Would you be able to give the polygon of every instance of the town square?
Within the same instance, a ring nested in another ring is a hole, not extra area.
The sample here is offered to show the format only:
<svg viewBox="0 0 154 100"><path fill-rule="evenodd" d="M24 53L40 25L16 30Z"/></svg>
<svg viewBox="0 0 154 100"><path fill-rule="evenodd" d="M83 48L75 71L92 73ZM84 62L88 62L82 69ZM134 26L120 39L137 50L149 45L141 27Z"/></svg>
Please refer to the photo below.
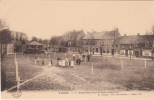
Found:
<svg viewBox="0 0 154 100"><path fill-rule="evenodd" d="M1 42L0 46L1 54L1 92L14 93L20 93L24 91L46 91L51 92L60 91L62 95L64 90L64 95L68 91L95 91L103 92L108 91L112 92L121 91L154 91L154 18L148 15L153 15L151 10L153 1L145 2L129 2L127 6L125 2L103 2L105 1L97 2L88 2L89 4L85 2L74 2L70 1L66 2L59 1L26 1L8 2L2 1L3 6L7 7L0 14L3 17L0 17L0 34ZM4 12L8 10L14 9L9 14ZM109 9L113 7L113 11ZM144 8L138 8L142 6ZM145 12L144 16L142 12Z"/></svg>

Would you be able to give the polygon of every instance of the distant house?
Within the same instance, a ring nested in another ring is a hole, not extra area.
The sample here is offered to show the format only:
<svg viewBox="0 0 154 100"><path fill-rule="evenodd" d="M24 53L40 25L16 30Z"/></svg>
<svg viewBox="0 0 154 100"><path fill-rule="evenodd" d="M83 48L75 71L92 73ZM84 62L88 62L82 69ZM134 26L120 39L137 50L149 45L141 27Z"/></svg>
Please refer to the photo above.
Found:
<svg viewBox="0 0 154 100"><path fill-rule="evenodd" d="M152 48L154 37L154 35L141 35L137 34L139 35L125 36L127 35L119 37L116 40L115 45L115 49L118 55L119 54L128 56L129 54L133 55L137 57L144 56L152 56Z"/></svg>
<svg viewBox="0 0 154 100"><path fill-rule="evenodd" d="M78 44L82 39L85 35L86 34L82 31L84 30L78 30L80 31L74 30L72 31L67 32L62 36L62 40L65 41L65 47L67 48L66 51L67 52L69 53L74 52L82 53L83 52L83 48L84 47L80 46L80 44Z"/></svg>
<svg viewBox="0 0 154 100"><path fill-rule="evenodd" d="M47 51L50 52L66 52L65 43L62 39L62 36L56 36L52 38L55 38L51 41L49 41L49 45L47 47Z"/></svg>
<svg viewBox="0 0 154 100"><path fill-rule="evenodd" d="M141 56L152 56L152 49L154 37L154 35L138 35L138 39L136 43L135 42L135 47L134 51L136 56L138 57Z"/></svg>
<svg viewBox="0 0 154 100"><path fill-rule="evenodd" d="M13 31L11 31L11 35L13 39L13 41L7 44L7 54L14 54L15 52L18 53L23 53L24 52L26 48L25 44L26 44L27 41L28 43L28 38L25 33Z"/></svg>
<svg viewBox="0 0 154 100"><path fill-rule="evenodd" d="M115 42L115 48L116 54L119 54L128 56L129 54L134 55L134 44L137 42L138 36L129 36L123 35L125 36L118 37Z"/></svg>
<svg viewBox="0 0 154 100"><path fill-rule="evenodd" d="M113 31L109 31L97 32L93 31L92 33L87 33L79 44L84 48L84 53L99 54L102 52L103 53L111 53L112 55L113 51L113 46L114 38L116 38L120 35L118 32L115 32L115 37L114 37L114 33Z"/></svg>
<svg viewBox="0 0 154 100"><path fill-rule="evenodd" d="M7 54L21 53L23 53L26 49L25 41L20 42L16 42L14 41L7 44Z"/></svg>

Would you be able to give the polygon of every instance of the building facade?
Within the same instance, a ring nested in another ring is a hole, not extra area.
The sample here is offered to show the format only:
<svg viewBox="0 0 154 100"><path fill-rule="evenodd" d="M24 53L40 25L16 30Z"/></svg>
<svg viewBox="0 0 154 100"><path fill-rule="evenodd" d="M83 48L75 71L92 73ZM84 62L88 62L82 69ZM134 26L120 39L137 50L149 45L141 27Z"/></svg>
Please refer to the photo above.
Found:
<svg viewBox="0 0 154 100"><path fill-rule="evenodd" d="M118 31L118 30L114 31L108 31L98 32L94 31L91 33L87 33L84 38L83 38L79 44L81 45L79 46L83 46L84 50L84 53L97 54L105 53L112 54L113 54L113 45L114 39L118 37L120 35Z"/></svg>
<svg viewBox="0 0 154 100"><path fill-rule="evenodd" d="M122 36L116 39L115 46L115 50L117 54L128 56L129 55L133 55L137 57L148 56L146 57L151 57L152 55L152 49L154 37L154 35L141 35L137 34L139 35L125 36L127 35L123 36Z"/></svg>

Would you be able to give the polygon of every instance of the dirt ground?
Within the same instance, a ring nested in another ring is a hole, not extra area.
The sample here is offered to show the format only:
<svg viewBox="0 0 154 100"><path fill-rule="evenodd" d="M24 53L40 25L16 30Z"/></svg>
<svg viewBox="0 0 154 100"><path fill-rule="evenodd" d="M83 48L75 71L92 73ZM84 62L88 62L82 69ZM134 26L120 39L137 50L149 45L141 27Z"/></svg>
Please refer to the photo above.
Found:
<svg viewBox="0 0 154 100"><path fill-rule="evenodd" d="M104 57L93 57L91 56L90 62L84 61L85 60L83 57L83 62L81 62L81 65L75 65L73 68L71 67L62 68L57 66L57 58L61 57L60 58L64 59L66 56L68 59L72 59L72 54L67 54L65 57L65 54L54 54L56 55L51 54L50 57L51 58L53 62L53 66L49 68L48 65L49 61L49 55L42 54L38 55L38 59L42 59L46 62L44 66L40 65L42 60L38 60L36 67L35 64L35 59L36 55L32 54L28 54L30 55L17 55L17 59L19 67L19 75L21 79L21 83L26 82L19 87L23 91L35 90L54 91L63 90L63 91L67 90L72 91L70 90L103 91L120 91L141 90L145 90L147 91L154 90L154 69L153 62L151 61L147 61L146 64L146 69L145 66L145 62L140 60L125 59L122 59L122 63L121 64L121 59L117 58L109 57L102 56ZM6 90L16 85L15 74L15 70L14 57L13 55L11 56L6 56L2 62L2 78L2 82L6 84L4 90ZM37 78L33 78L41 74L43 74ZM31 81L25 82L30 79L32 79ZM92 64L93 62L93 66L92 68Z"/></svg>

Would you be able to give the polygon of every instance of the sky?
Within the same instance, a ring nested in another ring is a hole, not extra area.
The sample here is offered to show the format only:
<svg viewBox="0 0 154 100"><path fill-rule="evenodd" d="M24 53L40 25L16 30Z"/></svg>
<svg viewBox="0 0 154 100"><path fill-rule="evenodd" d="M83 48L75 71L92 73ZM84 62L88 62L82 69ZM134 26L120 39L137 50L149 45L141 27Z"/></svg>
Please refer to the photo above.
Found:
<svg viewBox="0 0 154 100"><path fill-rule="evenodd" d="M50 39L52 35L53 36L59 36L63 34L68 31L77 30L83 30L85 33L90 32L93 30L100 32L103 31L108 31L112 30L116 27L119 28L119 31L121 35L127 34L128 35L137 35L137 33L143 34L147 31L151 31L151 28L154 23L154 1L64 1L60 0L58 1L44 0L46 1L40 0L1 0L0 3L0 19L2 19L9 25L9 29L13 31L17 31L26 33L29 39L33 36L44 39Z"/></svg>

